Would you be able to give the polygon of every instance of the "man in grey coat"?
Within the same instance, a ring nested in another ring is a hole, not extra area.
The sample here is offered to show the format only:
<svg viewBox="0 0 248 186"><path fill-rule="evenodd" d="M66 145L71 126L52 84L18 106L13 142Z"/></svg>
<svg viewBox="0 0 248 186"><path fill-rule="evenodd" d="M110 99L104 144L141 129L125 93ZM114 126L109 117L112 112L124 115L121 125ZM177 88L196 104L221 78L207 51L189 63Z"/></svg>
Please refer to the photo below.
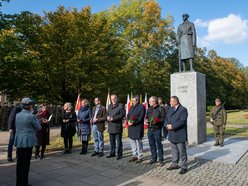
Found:
<svg viewBox="0 0 248 186"><path fill-rule="evenodd" d="M179 25L177 32L177 36L176 38L178 46L179 54L179 72L181 72L181 68L183 65L183 71L185 71L185 61L188 60L189 60L190 64L190 71L194 71L193 66L193 60L195 55L196 39L196 33L194 24L188 21L189 15L187 14L183 14L182 17L184 22L183 23Z"/></svg>
<svg viewBox="0 0 248 186"><path fill-rule="evenodd" d="M181 170L178 174L185 174L187 171L187 160L186 143L188 139L187 134L187 121L188 113L186 108L181 105L177 96L172 96L170 100L170 104L171 106L166 116L164 125L165 125L168 131L169 136L168 139L169 140L171 144L172 162L171 166L167 168L167 170L171 170L180 168L178 165L180 159L181 165Z"/></svg>
<svg viewBox="0 0 248 186"><path fill-rule="evenodd" d="M34 145L37 145L36 132L36 131L41 130L41 126L36 116L32 114L32 107L34 102L29 98L23 98L21 102L22 106L23 106L23 110L17 114L16 115L16 128L15 145L17 149L17 156L16 177L16 186L26 186L31 184L28 184L28 177L30 165L30 161L32 156L32 149Z"/></svg>

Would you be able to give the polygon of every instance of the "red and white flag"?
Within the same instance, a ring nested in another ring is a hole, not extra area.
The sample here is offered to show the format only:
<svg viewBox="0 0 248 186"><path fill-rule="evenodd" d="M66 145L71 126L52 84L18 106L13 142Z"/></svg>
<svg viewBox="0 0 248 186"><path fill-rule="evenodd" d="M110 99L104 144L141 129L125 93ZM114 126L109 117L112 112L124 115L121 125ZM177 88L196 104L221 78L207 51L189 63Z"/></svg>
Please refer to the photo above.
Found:
<svg viewBox="0 0 248 186"><path fill-rule="evenodd" d="M126 110L126 117L125 128L128 128L128 123L127 116L129 112L131 107L131 103L130 98L128 93L127 97Z"/></svg>
<svg viewBox="0 0 248 186"><path fill-rule="evenodd" d="M78 95L75 107L75 111L78 116L78 112L81 106L81 102L80 95L79 93Z"/></svg>
<svg viewBox="0 0 248 186"><path fill-rule="evenodd" d="M143 103L141 104L143 104L145 108L145 114L146 112L145 117L146 118L148 107L147 94L146 92L145 97L145 99ZM148 123L144 122L144 128L147 129L148 127Z"/></svg>

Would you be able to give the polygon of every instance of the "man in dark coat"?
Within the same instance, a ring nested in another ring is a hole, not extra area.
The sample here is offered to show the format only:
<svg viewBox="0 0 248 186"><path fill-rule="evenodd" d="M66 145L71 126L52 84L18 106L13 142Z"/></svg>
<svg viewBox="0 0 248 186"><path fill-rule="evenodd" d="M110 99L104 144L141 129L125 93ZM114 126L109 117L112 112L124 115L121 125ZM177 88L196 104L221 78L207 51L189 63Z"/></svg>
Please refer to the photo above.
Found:
<svg viewBox="0 0 248 186"><path fill-rule="evenodd" d="M163 160L163 146L161 140L162 142L162 127L165 116L164 109L160 109L162 108L158 105L158 99L156 96L152 96L151 98L150 96L149 103L150 107L148 109L147 113L146 122L148 122L148 138L151 151L151 159L149 162L149 164L153 164L157 162L157 154L159 158L159 166L163 166L164 165ZM158 150L158 154L157 152Z"/></svg>
<svg viewBox="0 0 248 186"><path fill-rule="evenodd" d="M107 116L108 126L108 130L111 148L110 154L106 157L108 158L115 157L115 153L116 143L117 141L117 160L121 159L122 157L123 152L122 137L123 128L122 121L125 116L125 110L123 104L119 103L117 97L117 95L113 94L110 97L111 103L108 108Z"/></svg>
<svg viewBox="0 0 248 186"><path fill-rule="evenodd" d="M186 108L181 105L177 96L172 96L170 100L171 107L169 110L165 119L165 123L164 123L169 133L169 138L168 138L171 143L172 162L171 166L167 168L167 170L171 170L180 168L178 165L180 158L181 164L181 169L180 174L183 174L187 172L187 160L186 143L188 139L187 138L187 121L188 113Z"/></svg>
<svg viewBox="0 0 248 186"><path fill-rule="evenodd" d="M132 105L129 112L127 116L128 124L128 137L130 138L130 142L133 156L132 157L129 161L130 162L134 162L138 163L142 162L143 152L143 146L142 139L144 136L144 124L145 110L144 106L140 103L139 102L140 99L138 95L136 95L132 100Z"/></svg>
<svg viewBox="0 0 248 186"><path fill-rule="evenodd" d="M10 134L8 148L8 160L9 162L13 162L12 155L13 148L14 144L15 134L15 120L16 114L22 111L22 106L21 104L17 104L17 105L12 108L14 109L12 109L8 119L8 126Z"/></svg>
<svg viewBox="0 0 248 186"><path fill-rule="evenodd" d="M103 133L105 129L105 123L107 115L106 109L101 103L101 99L97 97L98 98L95 98L94 102L96 106L93 107L92 112L92 117L91 121L92 125L92 131L94 139L94 151L92 155L92 156L96 156L101 157L104 155L104 135Z"/></svg>

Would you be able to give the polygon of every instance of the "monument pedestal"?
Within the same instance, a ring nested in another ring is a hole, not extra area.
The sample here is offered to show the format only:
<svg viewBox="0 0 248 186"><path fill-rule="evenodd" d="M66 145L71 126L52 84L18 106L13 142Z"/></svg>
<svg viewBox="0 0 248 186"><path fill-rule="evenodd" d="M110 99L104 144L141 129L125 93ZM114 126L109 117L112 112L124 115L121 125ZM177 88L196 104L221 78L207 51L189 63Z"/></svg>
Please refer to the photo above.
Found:
<svg viewBox="0 0 248 186"><path fill-rule="evenodd" d="M183 106L187 108L188 112L188 118L187 122L188 128L188 140L189 144L198 144L202 143L206 141L206 93L205 78L205 74L200 73L196 72L184 72L182 73L177 73L171 74L171 96L176 96L179 98L180 102Z"/></svg>

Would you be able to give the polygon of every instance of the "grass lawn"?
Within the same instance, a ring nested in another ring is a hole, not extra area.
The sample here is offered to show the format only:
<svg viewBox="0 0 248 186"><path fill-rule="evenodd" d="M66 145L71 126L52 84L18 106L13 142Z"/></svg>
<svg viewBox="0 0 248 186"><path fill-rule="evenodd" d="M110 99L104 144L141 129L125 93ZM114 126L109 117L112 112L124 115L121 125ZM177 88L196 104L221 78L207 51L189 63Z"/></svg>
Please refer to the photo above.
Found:
<svg viewBox="0 0 248 186"><path fill-rule="evenodd" d="M225 130L225 135L230 136L235 136L248 137L248 129L246 128L237 128L227 127ZM207 128L207 135L211 135L212 136L214 135L214 131L213 128Z"/></svg>
<svg viewBox="0 0 248 186"><path fill-rule="evenodd" d="M50 140L50 145L47 146L46 151L50 152L51 151L61 150L64 149L63 138L59 135ZM75 134L73 138L73 148L77 147L81 147L81 143L78 138L76 134ZM109 142L109 135L106 129L104 132L104 139L105 143ZM123 139L127 138L128 132L127 134L127 129L123 129ZM92 133L90 138L91 138L89 143L92 144L94 143L93 138L93 137ZM145 130L145 134L146 132L148 130Z"/></svg>
<svg viewBox="0 0 248 186"><path fill-rule="evenodd" d="M229 113L227 115L227 123L230 124L235 124L244 125L248 125L248 119L245 118L245 115L248 115L248 112L240 111L239 112L235 112Z"/></svg>

